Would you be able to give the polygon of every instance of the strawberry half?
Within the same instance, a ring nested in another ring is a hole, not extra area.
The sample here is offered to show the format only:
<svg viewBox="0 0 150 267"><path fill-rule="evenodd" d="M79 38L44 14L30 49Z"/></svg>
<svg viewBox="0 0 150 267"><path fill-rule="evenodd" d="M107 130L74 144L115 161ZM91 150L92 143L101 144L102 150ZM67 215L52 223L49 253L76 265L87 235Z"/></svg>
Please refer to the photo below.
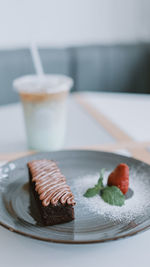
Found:
<svg viewBox="0 0 150 267"><path fill-rule="evenodd" d="M112 173L110 173L109 177L108 175L108 180L107 184L110 186L116 186L121 190L123 194L126 194L128 190L129 186L129 169L128 165L127 165L123 163L122 163L118 165Z"/></svg>

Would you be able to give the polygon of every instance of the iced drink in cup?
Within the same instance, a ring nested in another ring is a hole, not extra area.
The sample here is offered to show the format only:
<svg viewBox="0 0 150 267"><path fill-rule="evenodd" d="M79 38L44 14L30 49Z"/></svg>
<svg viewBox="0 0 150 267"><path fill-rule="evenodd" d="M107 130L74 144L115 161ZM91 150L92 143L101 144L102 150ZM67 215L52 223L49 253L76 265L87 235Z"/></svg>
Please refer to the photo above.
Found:
<svg viewBox="0 0 150 267"><path fill-rule="evenodd" d="M66 120L67 96L73 84L73 80L69 77L61 75L44 75L40 76L36 75L31 75L27 76L24 76L13 81L14 88L18 91L23 105L27 136L28 145L30 149L45 151L61 149L64 143L65 132L66 128Z"/></svg>

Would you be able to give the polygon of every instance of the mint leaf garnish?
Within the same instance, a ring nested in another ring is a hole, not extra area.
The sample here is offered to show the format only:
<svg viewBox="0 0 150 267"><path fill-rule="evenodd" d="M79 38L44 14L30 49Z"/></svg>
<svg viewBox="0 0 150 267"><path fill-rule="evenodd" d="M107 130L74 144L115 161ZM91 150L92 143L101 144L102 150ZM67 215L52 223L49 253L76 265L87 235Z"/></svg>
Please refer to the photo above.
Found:
<svg viewBox="0 0 150 267"><path fill-rule="evenodd" d="M97 184L92 188L90 188L85 192L84 197L90 198L88 197L93 197L98 194L99 194L100 190L102 190L104 188L103 181L104 173L105 169L102 169L100 173L100 177Z"/></svg>
<svg viewBox="0 0 150 267"><path fill-rule="evenodd" d="M103 200L111 205L120 206L124 205L125 199L125 197L119 188L115 186L108 186L104 188L101 192L101 196Z"/></svg>
<svg viewBox="0 0 150 267"><path fill-rule="evenodd" d="M103 168L100 173L100 177L98 181L98 183L97 183L101 190L104 186L103 183L103 180L105 169Z"/></svg>
<svg viewBox="0 0 150 267"><path fill-rule="evenodd" d="M100 190L96 185L92 188L90 188L85 192L84 196L88 198L91 197L93 197L100 192Z"/></svg>

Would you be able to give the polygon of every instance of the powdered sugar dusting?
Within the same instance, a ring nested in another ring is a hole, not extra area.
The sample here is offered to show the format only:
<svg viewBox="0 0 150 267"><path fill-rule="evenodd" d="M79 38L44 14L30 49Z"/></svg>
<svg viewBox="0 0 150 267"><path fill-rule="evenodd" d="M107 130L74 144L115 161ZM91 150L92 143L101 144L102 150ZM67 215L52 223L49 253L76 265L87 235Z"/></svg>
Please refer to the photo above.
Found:
<svg viewBox="0 0 150 267"><path fill-rule="evenodd" d="M75 196L76 203L77 203L75 211L76 215L76 219L79 215L80 219L82 215L83 217L90 216L101 216L105 219L108 219L112 221L129 222L139 216L146 214L147 210L150 209L150 179L144 176L142 172L140 172L130 169L130 187L134 192L133 196L125 201L125 203L122 207L114 206L108 204L104 202L102 198L98 195L94 196L96 197L88 198L84 197L83 195L87 189L94 186L97 182L99 177L99 172L92 175L87 175L83 177L79 177L72 184L71 188ZM107 179L110 172L105 172L104 183L105 184L107 183Z"/></svg>

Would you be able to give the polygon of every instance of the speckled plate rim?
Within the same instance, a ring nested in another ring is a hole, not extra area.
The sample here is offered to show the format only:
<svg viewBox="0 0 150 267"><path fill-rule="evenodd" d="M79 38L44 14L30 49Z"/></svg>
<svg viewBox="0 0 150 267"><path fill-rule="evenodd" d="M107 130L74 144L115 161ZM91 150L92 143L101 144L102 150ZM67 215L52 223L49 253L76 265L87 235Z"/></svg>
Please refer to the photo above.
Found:
<svg viewBox="0 0 150 267"><path fill-rule="evenodd" d="M142 227L139 229L130 233L125 234L117 236L112 238L108 238L91 240L57 240L52 238L48 238L36 236L16 229L12 227L11 227L7 224L0 221L0 226L1 226L10 231L21 235L27 237L37 240L42 241L57 243L66 244L83 244L102 243L112 241L114 241L125 238L130 237L145 231L149 229L150 227L150 220L149 218L149 222L146 226ZM103 154L107 156L108 155L113 157L115 156L119 156L123 159L134 161L134 163L140 164L144 164L146 166L150 168L150 165L142 161L136 159L132 157L129 157L115 153L105 152L106 151L88 150L78 150L74 149L76 150L62 150L58 151L46 152L35 153L31 155L27 156L21 157L13 161L8 162L2 166L2 168L6 166L10 163L14 163L22 159L29 157L32 159L32 156L34 156L42 154L48 154L53 153L53 154L57 153L70 152L70 153L77 152L91 153L91 152Z"/></svg>

